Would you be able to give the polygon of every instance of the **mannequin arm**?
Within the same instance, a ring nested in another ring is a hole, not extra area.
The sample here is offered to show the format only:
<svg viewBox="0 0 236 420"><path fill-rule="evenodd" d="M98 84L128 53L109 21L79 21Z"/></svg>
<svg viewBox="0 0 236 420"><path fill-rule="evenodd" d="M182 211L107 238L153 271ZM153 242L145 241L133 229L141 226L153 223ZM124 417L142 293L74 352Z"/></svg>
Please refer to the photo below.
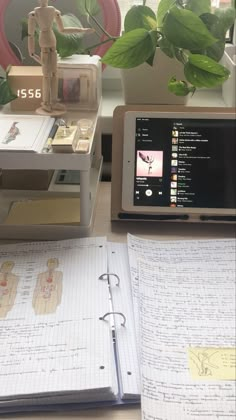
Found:
<svg viewBox="0 0 236 420"><path fill-rule="evenodd" d="M64 27L63 21L62 20L60 11L56 10L56 14L55 18L56 22L59 32L67 34L76 33L93 33L96 31L92 28L88 28L70 27Z"/></svg>
<svg viewBox="0 0 236 420"><path fill-rule="evenodd" d="M36 12L30 12L28 16L28 49L29 55L33 58L40 64L41 64L41 61L39 56L35 54L35 38L34 38L36 26L35 13Z"/></svg>

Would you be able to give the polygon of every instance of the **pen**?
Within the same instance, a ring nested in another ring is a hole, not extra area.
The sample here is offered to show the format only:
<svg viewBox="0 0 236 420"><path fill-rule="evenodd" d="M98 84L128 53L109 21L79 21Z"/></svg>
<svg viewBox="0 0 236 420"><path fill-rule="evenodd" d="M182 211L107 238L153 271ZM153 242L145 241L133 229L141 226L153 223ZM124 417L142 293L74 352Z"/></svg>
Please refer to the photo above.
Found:
<svg viewBox="0 0 236 420"><path fill-rule="evenodd" d="M51 144L55 136L59 126L61 125L61 119L56 119L51 129L46 143L43 149L43 152L48 152L50 150L51 146Z"/></svg>

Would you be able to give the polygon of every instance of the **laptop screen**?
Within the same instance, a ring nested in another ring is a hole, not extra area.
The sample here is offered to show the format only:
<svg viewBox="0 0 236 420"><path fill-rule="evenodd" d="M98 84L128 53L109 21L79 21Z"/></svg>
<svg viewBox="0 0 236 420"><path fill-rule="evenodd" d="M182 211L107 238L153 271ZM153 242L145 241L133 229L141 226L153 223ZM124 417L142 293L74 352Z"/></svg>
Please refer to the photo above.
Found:
<svg viewBox="0 0 236 420"><path fill-rule="evenodd" d="M231 120L201 119L195 119L143 118L136 118L135 143L135 166L133 200L134 206L158 206L183 208L184 207L211 208L236 208L236 144L235 121Z"/></svg>

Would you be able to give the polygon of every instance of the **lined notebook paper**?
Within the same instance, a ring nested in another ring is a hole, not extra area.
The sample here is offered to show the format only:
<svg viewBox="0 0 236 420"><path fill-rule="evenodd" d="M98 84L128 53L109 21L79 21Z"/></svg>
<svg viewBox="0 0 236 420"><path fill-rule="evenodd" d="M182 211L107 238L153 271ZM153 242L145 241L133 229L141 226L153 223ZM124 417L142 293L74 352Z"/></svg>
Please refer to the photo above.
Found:
<svg viewBox="0 0 236 420"><path fill-rule="evenodd" d="M104 237L0 246L0 413L11 411L56 410L67 405L74 408L137 402L141 392L142 420L156 419L161 420L218 420L235 419L235 383L234 378L236 363L235 342L236 338L235 311L235 240L151 241L128 235L128 244L108 243Z"/></svg>
<svg viewBox="0 0 236 420"><path fill-rule="evenodd" d="M73 402L97 400L114 400L117 393L117 386L114 382L114 358L110 328L108 324L100 320L101 313L109 311L109 291L106 284L98 280L100 273L107 270L107 255L104 237L87 239L45 243L18 244L0 247L0 363L1 367L0 378L0 407L9 406L8 400L12 400L11 405L30 404L30 397L34 398L34 403L42 404L50 395L50 404L59 400Z"/></svg>
<svg viewBox="0 0 236 420"><path fill-rule="evenodd" d="M198 417L202 420L235 419L236 414L235 405L235 376L236 361L235 344L236 327L235 322L235 240L155 242L129 236L128 240L133 287L135 292L136 310L139 315L139 333L142 389L142 419L194 420Z"/></svg>

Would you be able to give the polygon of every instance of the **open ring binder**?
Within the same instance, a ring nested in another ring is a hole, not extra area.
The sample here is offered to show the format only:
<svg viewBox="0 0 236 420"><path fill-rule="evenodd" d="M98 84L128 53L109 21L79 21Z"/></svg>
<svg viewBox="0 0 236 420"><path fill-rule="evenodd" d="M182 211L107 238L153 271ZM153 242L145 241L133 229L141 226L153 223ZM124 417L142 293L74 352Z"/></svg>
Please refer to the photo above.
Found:
<svg viewBox="0 0 236 420"><path fill-rule="evenodd" d="M123 319L123 323L122 321L121 326L125 327L126 322L126 318L124 314L120 312L110 311L112 312L108 312L98 319L103 320L105 320L106 317L112 315L120 315Z"/></svg>
<svg viewBox="0 0 236 420"><path fill-rule="evenodd" d="M117 280L116 286L119 286L120 284L120 279L118 275L114 273L103 273L100 277L99 275L99 280L108 280L109 282L109 276L114 276Z"/></svg>

